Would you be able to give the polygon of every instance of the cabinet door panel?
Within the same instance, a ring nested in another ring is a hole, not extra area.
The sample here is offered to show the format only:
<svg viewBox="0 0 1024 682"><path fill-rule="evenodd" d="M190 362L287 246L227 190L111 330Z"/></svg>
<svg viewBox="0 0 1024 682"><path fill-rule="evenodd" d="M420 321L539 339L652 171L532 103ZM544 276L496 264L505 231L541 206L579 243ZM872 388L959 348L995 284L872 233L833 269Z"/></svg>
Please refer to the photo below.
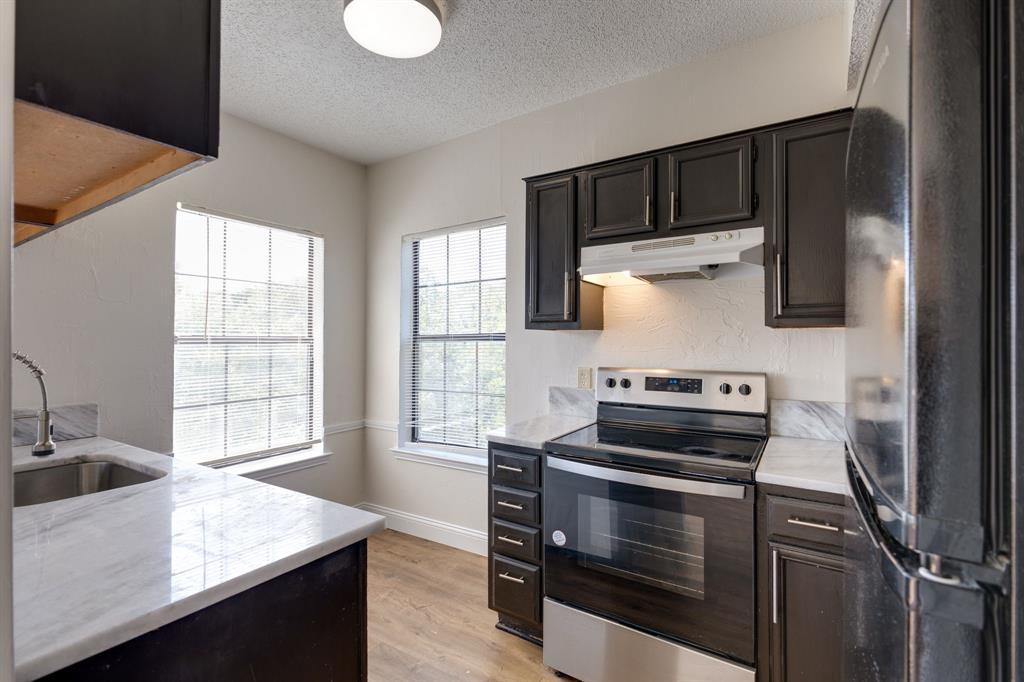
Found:
<svg viewBox="0 0 1024 682"><path fill-rule="evenodd" d="M842 557L782 545L772 544L770 548L771 558L771 678L772 682L840 682L843 656L842 622L843 592Z"/></svg>
<svg viewBox="0 0 1024 682"><path fill-rule="evenodd" d="M572 322L575 311L575 280L576 176L568 175L547 180L529 183L527 189L527 324Z"/></svg>
<svg viewBox="0 0 1024 682"><path fill-rule="evenodd" d="M687 228L753 218L754 212L752 177L753 139L748 136L678 150L669 154L671 198L670 196L669 228Z"/></svg>
<svg viewBox="0 0 1024 682"><path fill-rule="evenodd" d="M773 133L775 220L773 233L774 259L770 267L774 280L769 283L774 304L771 316L776 326L834 326L843 324L845 315L845 167L850 118L842 115L828 120L802 124Z"/></svg>
<svg viewBox="0 0 1024 682"><path fill-rule="evenodd" d="M585 229L587 240L592 239L655 231L653 194L655 166L655 158L646 158L617 164L593 170L586 174L586 210Z"/></svg>

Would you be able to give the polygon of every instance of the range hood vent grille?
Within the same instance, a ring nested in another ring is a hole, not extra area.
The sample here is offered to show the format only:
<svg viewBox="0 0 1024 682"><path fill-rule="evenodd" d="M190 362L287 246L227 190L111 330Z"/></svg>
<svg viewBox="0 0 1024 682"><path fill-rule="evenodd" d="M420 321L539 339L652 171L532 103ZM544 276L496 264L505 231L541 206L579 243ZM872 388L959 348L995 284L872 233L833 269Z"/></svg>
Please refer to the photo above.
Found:
<svg viewBox="0 0 1024 682"><path fill-rule="evenodd" d="M695 243L695 237L682 237L678 238L653 240L636 243L630 246L633 253L688 246L693 246Z"/></svg>

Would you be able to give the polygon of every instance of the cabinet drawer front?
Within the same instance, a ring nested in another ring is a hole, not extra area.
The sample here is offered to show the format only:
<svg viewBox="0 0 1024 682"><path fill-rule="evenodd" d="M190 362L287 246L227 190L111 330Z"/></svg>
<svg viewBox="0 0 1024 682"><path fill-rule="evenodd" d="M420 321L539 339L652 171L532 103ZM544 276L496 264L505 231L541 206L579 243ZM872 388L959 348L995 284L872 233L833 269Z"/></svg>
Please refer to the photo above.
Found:
<svg viewBox="0 0 1024 682"><path fill-rule="evenodd" d="M540 623L540 607L542 588L540 568L501 556L493 556L491 566L491 608L533 623Z"/></svg>
<svg viewBox="0 0 1024 682"><path fill-rule="evenodd" d="M530 524L540 524L540 497L539 493L497 486L492 486L491 493L491 500L492 514L497 517Z"/></svg>
<svg viewBox="0 0 1024 682"><path fill-rule="evenodd" d="M541 563L541 530L495 519L491 520L490 538L492 553L503 554L519 559L536 563Z"/></svg>
<svg viewBox="0 0 1024 682"><path fill-rule="evenodd" d="M773 538L786 538L811 542L841 548L843 544L844 508L840 506L769 495L767 502L768 524L768 535Z"/></svg>
<svg viewBox="0 0 1024 682"><path fill-rule="evenodd" d="M669 224L670 228L685 228L753 218L752 155L753 139L749 136L681 149L669 155L670 181L671 190Z"/></svg>
<svg viewBox="0 0 1024 682"><path fill-rule="evenodd" d="M491 454L491 477L493 482L514 485L523 485L531 487L540 487L540 456L505 451L492 447Z"/></svg>

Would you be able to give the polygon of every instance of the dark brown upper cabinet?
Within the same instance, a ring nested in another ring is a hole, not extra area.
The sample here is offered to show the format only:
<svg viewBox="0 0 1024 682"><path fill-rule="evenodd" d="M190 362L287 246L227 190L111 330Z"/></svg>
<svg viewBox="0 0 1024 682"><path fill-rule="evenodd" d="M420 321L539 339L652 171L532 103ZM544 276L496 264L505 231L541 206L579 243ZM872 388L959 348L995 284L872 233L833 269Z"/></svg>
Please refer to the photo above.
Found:
<svg viewBox="0 0 1024 682"><path fill-rule="evenodd" d="M527 304L526 327L533 329L566 329L601 328L604 299L601 288L589 283L579 283L577 270L579 251L576 241L578 208L577 201L577 174L568 174L527 183L526 258L526 296ZM602 300L594 301L595 296Z"/></svg>
<svg viewBox="0 0 1024 682"><path fill-rule="evenodd" d="M669 183L670 190L668 226L672 229L696 228L703 226L752 219L756 208L753 186L754 142L751 135L709 143L685 147L671 152L668 157L670 178Z"/></svg>
<svg viewBox="0 0 1024 682"><path fill-rule="evenodd" d="M15 244L39 236L186 170L216 158L219 144L220 0L94 0L71 2L64 0L33 0L17 3L15 22L14 184Z"/></svg>
<svg viewBox="0 0 1024 682"><path fill-rule="evenodd" d="M842 326L845 322L845 241L846 219L845 174L846 153L852 114L845 113L778 129L770 133L773 162L774 215L771 229L766 231L766 323L775 327L805 327Z"/></svg>
<svg viewBox="0 0 1024 682"><path fill-rule="evenodd" d="M650 232L656 229L654 219L654 192L655 158L648 157L602 167L584 173L585 195L584 229L587 240Z"/></svg>

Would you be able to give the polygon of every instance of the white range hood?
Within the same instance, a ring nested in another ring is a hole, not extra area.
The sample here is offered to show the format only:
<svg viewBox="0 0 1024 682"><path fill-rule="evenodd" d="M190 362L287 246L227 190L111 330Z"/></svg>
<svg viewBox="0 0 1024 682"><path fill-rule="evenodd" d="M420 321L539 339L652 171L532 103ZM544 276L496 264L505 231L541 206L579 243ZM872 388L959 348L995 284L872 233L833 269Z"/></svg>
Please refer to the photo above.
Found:
<svg viewBox="0 0 1024 682"><path fill-rule="evenodd" d="M735 230L587 247L582 248L579 272L583 280L604 286L623 284L636 284L638 279L649 283L679 279L712 279L727 276L752 276L763 269L764 231L762 227Z"/></svg>

